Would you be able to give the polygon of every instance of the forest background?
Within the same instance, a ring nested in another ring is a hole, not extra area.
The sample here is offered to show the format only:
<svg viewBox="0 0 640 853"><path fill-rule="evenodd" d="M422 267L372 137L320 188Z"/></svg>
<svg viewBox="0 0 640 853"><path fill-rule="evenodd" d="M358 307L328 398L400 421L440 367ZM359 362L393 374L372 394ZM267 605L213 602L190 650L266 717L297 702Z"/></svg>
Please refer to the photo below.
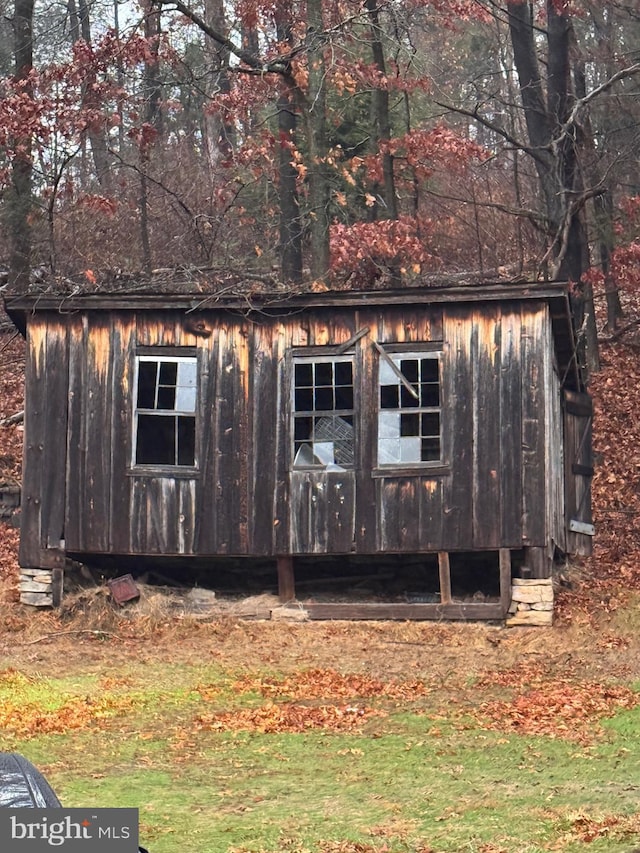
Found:
<svg viewBox="0 0 640 853"><path fill-rule="evenodd" d="M573 281L574 306L587 338L592 366L598 366L592 292L606 300L611 330L621 314L617 288L635 284L640 206L637 158L640 64L640 9L636 2L585 0L404 0L202 0L189 4L179 0L4 1L0 30L0 207L5 226L0 237L0 252L12 289L27 290L31 276L98 289L108 281L126 289L159 269L173 268L228 288L250 280L259 288L395 286L457 273L495 279L558 278Z"/></svg>

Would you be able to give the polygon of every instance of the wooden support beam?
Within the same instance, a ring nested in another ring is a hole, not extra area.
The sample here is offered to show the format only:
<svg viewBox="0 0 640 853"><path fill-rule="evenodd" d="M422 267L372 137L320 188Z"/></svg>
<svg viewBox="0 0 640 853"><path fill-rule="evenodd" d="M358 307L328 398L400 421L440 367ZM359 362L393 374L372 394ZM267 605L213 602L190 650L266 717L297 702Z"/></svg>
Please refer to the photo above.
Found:
<svg viewBox="0 0 640 853"><path fill-rule="evenodd" d="M295 600L295 581L293 561L293 556L277 556L277 567L279 599L282 604L285 604Z"/></svg>
<svg viewBox="0 0 640 853"><path fill-rule="evenodd" d="M504 615L507 614L511 601L511 560L510 549L499 549L500 596L500 600Z"/></svg>
<svg viewBox="0 0 640 853"><path fill-rule="evenodd" d="M448 552L438 552L439 577L440 587L441 604L446 605L452 602L451 586L450 567L449 556Z"/></svg>
<svg viewBox="0 0 640 853"><path fill-rule="evenodd" d="M303 605L303 609L310 620L422 620L426 621L457 620L469 620L478 621L503 619L502 605L498 603L458 603L446 605L421 603L414 604L396 603L355 603L313 603Z"/></svg>

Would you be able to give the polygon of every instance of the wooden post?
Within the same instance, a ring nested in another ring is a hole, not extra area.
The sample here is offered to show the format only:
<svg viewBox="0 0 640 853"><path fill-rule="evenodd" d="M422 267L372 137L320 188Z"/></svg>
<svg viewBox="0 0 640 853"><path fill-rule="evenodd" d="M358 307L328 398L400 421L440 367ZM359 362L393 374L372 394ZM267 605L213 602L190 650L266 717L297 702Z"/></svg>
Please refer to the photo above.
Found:
<svg viewBox="0 0 640 853"><path fill-rule="evenodd" d="M510 550L503 548L499 550L499 566L500 588L500 600L505 617L509 609L511 602L511 561Z"/></svg>
<svg viewBox="0 0 640 853"><path fill-rule="evenodd" d="M439 575L440 585L441 604L450 604L452 601L451 586L450 569L449 556L448 552L438 552Z"/></svg>
<svg viewBox="0 0 640 853"><path fill-rule="evenodd" d="M279 599L282 604L285 604L295 600L295 582L293 562L293 556L277 556L277 562L278 584Z"/></svg>

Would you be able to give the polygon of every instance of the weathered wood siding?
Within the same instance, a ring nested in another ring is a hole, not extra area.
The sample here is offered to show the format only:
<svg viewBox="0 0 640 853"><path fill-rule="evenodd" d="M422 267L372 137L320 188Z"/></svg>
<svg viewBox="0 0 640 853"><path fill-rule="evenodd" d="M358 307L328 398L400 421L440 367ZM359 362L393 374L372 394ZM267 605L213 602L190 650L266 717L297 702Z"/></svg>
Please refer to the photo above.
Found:
<svg viewBox="0 0 640 853"><path fill-rule="evenodd" d="M546 302L526 301L306 309L271 317L265 312L250 318L228 311L200 311L207 333L190 332L189 316L177 311L79 312L68 317L41 312L30 321L25 477L25 519L21 557L24 565L40 565L42 548L57 547L62 538L69 553L260 555L449 551L547 546L551 535L560 536L558 519L562 514L562 467L558 378L553 369L551 330ZM371 341L384 345L428 343L442 350L442 412L444 464L436 470L375 470L377 438L377 353ZM291 470L291 354L343 345L367 327L354 346L356 461L354 467L343 471ZM135 355L185 347L199 359L197 470L158 475L131 467Z"/></svg>
<svg viewBox="0 0 640 853"><path fill-rule="evenodd" d="M66 476L65 472L67 431L68 369L69 352L67 328L63 318L57 317L46 323L33 324L28 330L25 372L25 392L30 405L25 407L25 435L22 492L22 515L19 559L21 566L51 568L64 565L64 512L66 492Z"/></svg>
<svg viewBox="0 0 640 853"><path fill-rule="evenodd" d="M592 524L591 499L591 487L593 472L592 436L593 406L591 398L587 394L566 391L564 397L565 454L564 462L565 474L566 526L566 549L569 553L587 555L592 553L592 537L583 533L570 531L569 527L571 520Z"/></svg>

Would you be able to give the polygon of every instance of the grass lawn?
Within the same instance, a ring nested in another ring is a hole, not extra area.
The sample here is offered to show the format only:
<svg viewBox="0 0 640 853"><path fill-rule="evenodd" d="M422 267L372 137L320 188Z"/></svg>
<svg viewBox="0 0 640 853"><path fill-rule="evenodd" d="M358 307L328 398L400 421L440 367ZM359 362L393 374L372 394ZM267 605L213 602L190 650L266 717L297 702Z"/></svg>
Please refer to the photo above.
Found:
<svg viewBox="0 0 640 853"><path fill-rule="evenodd" d="M316 626L235 625L222 640L217 629L200 626L180 641L124 640L98 634L29 646L32 655L6 655L0 670L0 722L4 750L20 751L42 769L66 806L131 806L140 808L141 839L152 853L258 853L276 851L323 853L414 853L457 851L520 853L551 850L630 851L640 836L640 709L633 668L627 665L615 676L602 654L575 668L572 656L532 652L530 643L553 643L555 632L539 628L513 635L485 626Z"/></svg>

